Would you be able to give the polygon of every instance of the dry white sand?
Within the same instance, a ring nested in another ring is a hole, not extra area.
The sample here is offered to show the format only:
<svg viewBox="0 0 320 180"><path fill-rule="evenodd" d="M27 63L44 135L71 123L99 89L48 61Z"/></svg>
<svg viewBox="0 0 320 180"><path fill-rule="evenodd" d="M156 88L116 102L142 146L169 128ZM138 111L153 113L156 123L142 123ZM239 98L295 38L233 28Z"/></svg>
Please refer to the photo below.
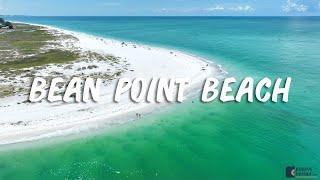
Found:
<svg viewBox="0 0 320 180"><path fill-rule="evenodd" d="M0 144L9 144L35 140L57 136L73 134L82 131L86 131L90 129L124 123L136 118L136 113L144 114L162 105L153 103L140 103L138 104L131 102L129 98L123 97L120 103L112 102L116 80L110 84L101 88L101 100L97 103L70 103L72 104L43 102L32 104L20 103L28 98L25 96L17 96L0 99ZM124 45L120 41L92 36L86 34L74 32L53 28L63 33L69 34L76 37L80 40L75 46L79 47L83 50L88 50L103 54L111 54L118 57L128 62L130 71L126 71L121 77L153 79L151 78L190 78L191 80L187 93L189 94L195 91L200 90L203 82L207 77L216 75L218 69L210 65L207 67L208 62L196 57L177 51L136 44L128 42Z"/></svg>

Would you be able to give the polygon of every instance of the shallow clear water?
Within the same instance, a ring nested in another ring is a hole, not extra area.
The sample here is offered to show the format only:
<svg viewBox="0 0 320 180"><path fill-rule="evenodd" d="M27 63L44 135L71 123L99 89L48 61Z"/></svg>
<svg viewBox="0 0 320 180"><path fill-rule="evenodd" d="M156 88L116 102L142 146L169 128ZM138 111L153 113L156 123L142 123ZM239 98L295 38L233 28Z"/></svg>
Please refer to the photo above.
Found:
<svg viewBox="0 0 320 180"><path fill-rule="evenodd" d="M168 111L160 112L129 124L105 130L102 134L32 147L0 152L0 179L29 177L41 179L46 178L92 178L137 179L174 179L178 178L191 179L199 178L206 179L258 179L285 179L285 167L290 165L312 167L315 172L320 174L320 148L319 95L320 87L318 78L320 65L320 17L167 17L11 17L9 19L50 25L100 36L133 41L182 50L208 59L222 65L231 75L241 79L246 76L251 76L257 79L268 77L274 78L291 76L293 80L288 104L258 103L249 104L245 102L223 104L217 101L209 104L202 104L196 99L194 103L188 102L170 107Z"/></svg>

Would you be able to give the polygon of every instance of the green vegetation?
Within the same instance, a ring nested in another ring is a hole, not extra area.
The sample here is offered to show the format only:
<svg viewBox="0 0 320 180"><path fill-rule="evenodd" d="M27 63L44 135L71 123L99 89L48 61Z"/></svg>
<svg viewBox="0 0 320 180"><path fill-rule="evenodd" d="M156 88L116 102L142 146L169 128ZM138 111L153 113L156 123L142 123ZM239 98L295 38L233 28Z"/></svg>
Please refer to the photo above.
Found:
<svg viewBox="0 0 320 180"><path fill-rule="evenodd" d="M101 54L90 51L82 51L77 47L72 45L73 42L78 42L77 38L71 35L60 33L56 31L37 26L22 24L14 24L15 28L16 29L0 28L0 98L6 97L27 92L29 92L30 82L39 70L46 69L49 64L55 64L54 69L48 69L48 74L44 77L49 81L54 76L59 76L68 79L68 75L62 74L65 69L73 70L73 63L82 62L87 63L76 69L74 75L86 77L99 78L104 78L106 83L120 76L127 68L128 64L123 67L120 62L120 58L111 55ZM107 68L106 72L100 72L98 64L93 64L90 62L97 62L97 61L108 64L117 68L116 73ZM62 42L67 42L67 47L62 45ZM93 72L85 70L89 69L93 71Z"/></svg>
<svg viewBox="0 0 320 180"><path fill-rule="evenodd" d="M4 33L4 34L0 36L0 41L6 42L11 46L9 47L17 49L21 52L25 54L30 54L38 52L40 48L47 44L49 40L54 40L54 37L46 32L47 31L43 30L37 29L39 30L29 31L16 31Z"/></svg>
<svg viewBox="0 0 320 180"><path fill-rule="evenodd" d="M24 73L23 76L32 78L34 71L32 70L26 70L23 68L37 67L41 68L49 64L66 63L77 60L80 56L79 53L71 50L66 50L62 49L58 42L61 38L68 39L68 37L61 37L56 35L41 27L23 24L12 24L0 18L0 26L7 28L1 28L0 29L0 98L14 95L20 93L24 92L28 89L22 85L16 77ZM10 26L14 26L15 29L8 28ZM7 83L1 84L4 82L11 82Z"/></svg>
<svg viewBox="0 0 320 180"><path fill-rule="evenodd" d="M51 50L45 53L41 53L36 56L32 57L24 58L23 60L5 63L6 64L0 64L0 70L19 69L31 67L40 66L55 63L64 63L68 62L73 61L78 58L78 56L72 52L59 50Z"/></svg>
<svg viewBox="0 0 320 180"><path fill-rule="evenodd" d="M0 36L1 48L2 49L6 48L9 50L15 49L19 51L24 54L30 54L38 52L40 48L47 44L49 40L50 41L54 40L55 38L54 36L50 34L45 30L41 29L40 27L21 24L16 24L16 29L13 31L5 32Z"/></svg>
<svg viewBox="0 0 320 180"><path fill-rule="evenodd" d="M57 37L41 27L23 24L15 24L15 30L11 30L3 31L0 35L0 70L17 69L26 68L36 66L40 66L49 64L54 63L60 63L69 62L77 59L79 55L75 52L60 50L56 48L50 49L46 48L47 45L57 45L54 40L57 40Z"/></svg>
<svg viewBox="0 0 320 180"><path fill-rule="evenodd" d="M0 86L0 98L10 96L14 94L14 87L12 86Z"/></svg>

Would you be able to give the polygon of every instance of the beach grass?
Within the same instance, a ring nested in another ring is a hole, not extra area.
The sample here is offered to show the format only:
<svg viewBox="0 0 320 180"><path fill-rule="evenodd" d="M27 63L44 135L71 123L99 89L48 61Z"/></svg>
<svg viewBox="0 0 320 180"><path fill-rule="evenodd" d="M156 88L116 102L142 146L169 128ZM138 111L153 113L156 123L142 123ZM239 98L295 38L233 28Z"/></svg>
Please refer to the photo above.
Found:
<svg viewBox="0 0 320 180"><path fill-rule="evenodd" d="M14 87L12 86L0 86L0 98L10 96L14 94Z"/></svg>
<svg viewBox="0 0 320 180"><path fill-rule="evenodd" d="M52 45L58 37L51 33L47 30L41 27L32 25L22 24L15 24L16 29L12 31L13 30L2 31L0 37L0 70L19 69L45 65L55 63L61 63L68 62L76 60L80 56L75 52L66 50L52 49L45 49L46 45Z"/></svg>
<svg viewBox="0 0 320 180"><path fill-rule="evenodd" d="M30 67L41 66L50 64L54 64L70 62L76 60L78 57L78 55L74 53L69 51L65 51L56 49L57 50L51 50L45 53L39 53L38 55L22 59L18 61L9 62L4 64L0 64L0 70L19 69L27 68Z"/></svg>
<svg viewBox="0 0 320 180"><path fill-rule="evenodd" d="M40 26L24 24L15 24L15 30L4 29L0 29L0 98L21 94L28 91L30 86L29 81L33 79L37 71L45 69L50 65L56 68L56 70L46 70L51 74L44 78L50 80L52 73L67 78L67 75L64 75L62 71L55 71L67 64L64 68L72 71L73 64L80 61L89 64L75 70L76 73L83 75L86 70L96 69L96 72L90 73L90 77L103 78L107 81L110 81L121 75L125 70L120 68L120 58L109 54L102 54L91 51L81 51L81 48L74 46L74 43L80 41L77 37ZM107 64L111 67L117 68L115 72L107 70L105 73L97 72L99 67L98 63ZM95 62L98 64L90 64L90 62Z"/></svg>
<svg viewBox="0 0 320 180"><path fill-rule="evenodd" d="M1 49L3 49L7 48L8 50L12 49L16 49L25 54L36 53L37 53L40 48L47 44L48 41L52 41L56 39L55 38L54 36L48 33L49 32L41 28L41 27L23 24L15 24L16 29L13 31L4 32L0 37L0 41L2 42L2 46Z"/></svg>

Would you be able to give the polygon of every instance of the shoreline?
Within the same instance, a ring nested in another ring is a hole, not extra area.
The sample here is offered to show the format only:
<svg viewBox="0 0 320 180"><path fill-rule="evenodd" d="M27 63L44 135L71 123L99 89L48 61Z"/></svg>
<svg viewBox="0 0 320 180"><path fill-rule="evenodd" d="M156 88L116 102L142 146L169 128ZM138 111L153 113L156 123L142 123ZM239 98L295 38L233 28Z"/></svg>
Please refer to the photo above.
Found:
<svg viewBox="0 0 320 180"><path fill-rule="evenodd" d="M135 104L127 99L117 104L111 101L112 91L116 80L114 80L107 86L101 88L101 99L98 103L78 104L48 103L27 104L17 105L16 102L24 98L16 96L0 99L0 103L10 104L10 106L1 108L0 112L3 116L4 121L9 122L15 122L23 117L29 122L27 126L15 126L4 124L1 120L0 141L0 145L14 144L39 140L60 136L65 136L75 134L79 134L83 131L87 132L93 129L99 129L103 127L109 127L131 121L135 118L134 114L138 113L147 114L168 104L143 103ZM199 86L205 78L214 75L218 75L219 71L221 72L221 66L214 67L210 64L204 71L203 68L208 62L201 58L179 51L162 48L129 42L125 42L125 47L122 42L117 40L95 36L84 33L71 31L45 25L20 22L15 22L38 26L76 37L78 39L77 46L85 50L89 50L101 54L111 54L126 60L134 71L128 71L123 73L120 78L125 77L135 78L136 77L152 78L163 77L171 78L182 77L190 77L191 83L186 92L186 97L192 96L197 89L200 90Z"/></svg>

